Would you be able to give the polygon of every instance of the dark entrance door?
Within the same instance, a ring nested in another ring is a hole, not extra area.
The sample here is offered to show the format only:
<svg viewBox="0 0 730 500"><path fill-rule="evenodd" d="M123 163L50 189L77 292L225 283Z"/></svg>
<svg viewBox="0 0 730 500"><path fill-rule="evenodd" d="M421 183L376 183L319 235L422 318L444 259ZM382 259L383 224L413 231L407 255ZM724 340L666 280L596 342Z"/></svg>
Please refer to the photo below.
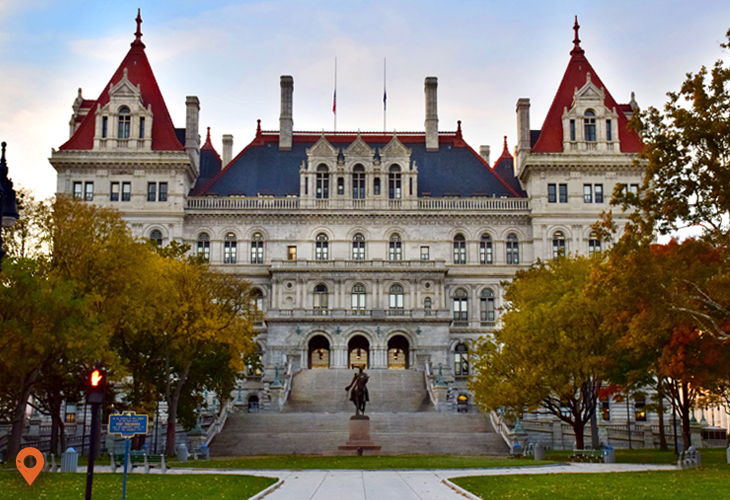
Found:
<svg viewBox="0 0 730 500"><path fill-rule="evenodd" d="M364 336L358 335L350 339L348 343L348 352L349 368L355 368L361 366L364 368L369 368L369 342Z"/></svg>
<svg viewBox="0 0 730 500"><path fill-rule="evenodd" d="M405 369L409 368L409 364L408 360L409 356L409 344L407 339L401 335L397 335L388 340L388 369Z"/></svg>
<svg viewBox="0 0 730 500"><path fill-rule="evenodd" d="M330 347L328 339L321 335L317 335L310 339L309 344L308 367L311 369L329 368L330 362Z"/></svg>

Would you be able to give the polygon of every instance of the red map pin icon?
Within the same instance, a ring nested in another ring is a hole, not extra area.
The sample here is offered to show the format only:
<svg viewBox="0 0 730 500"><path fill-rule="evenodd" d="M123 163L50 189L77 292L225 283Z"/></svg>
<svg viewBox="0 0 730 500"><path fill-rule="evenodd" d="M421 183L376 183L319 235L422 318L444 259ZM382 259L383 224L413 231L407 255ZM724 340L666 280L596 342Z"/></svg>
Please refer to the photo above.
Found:
<svg viewBox="0 0 730 500"><path fill-rule="evenodd" d="M32 485L44 466L45 461L43 455L38 449L32 447L28 447L21 450L16 457L16 464L19 471L23 476L29 485ZM25 458L29 456L36 458L36 463L34 467L30 468L25 466Z"/></svg>

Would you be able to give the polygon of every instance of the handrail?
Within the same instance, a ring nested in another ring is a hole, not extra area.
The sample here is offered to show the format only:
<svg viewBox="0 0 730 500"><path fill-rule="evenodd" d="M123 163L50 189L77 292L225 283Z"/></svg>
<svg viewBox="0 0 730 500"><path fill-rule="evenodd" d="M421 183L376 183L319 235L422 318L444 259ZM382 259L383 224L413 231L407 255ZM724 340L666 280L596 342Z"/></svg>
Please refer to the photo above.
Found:
<svg viewBox="0 0 730 500"><path fill-rule="evenodd" d="M508 425L504 421L504 415L498 415L496 411L490 411L489 414L490 421L495 430L502 438L510 449L512 449L513 441L511 436L511 432Z"/></svg>
<svg viewBox="0 0 730 500"><path fill-rule="evenodd" d="M292 361L290 357L287 361L286 376L287 374L285 389L284 397L282 401L282 408L286 402L291 391L293 380L294 373Z"/></svg>
<svg viewBox="0 0 730 500"><path fill-rule="evenodd" d="M221 408L219 414L215 416L215 420L207 429L205 438L202 444L208 446L213 439L224 427L228 417L229 413L233 406L233 401L229 399L225 404L221 404Z"/></svg>

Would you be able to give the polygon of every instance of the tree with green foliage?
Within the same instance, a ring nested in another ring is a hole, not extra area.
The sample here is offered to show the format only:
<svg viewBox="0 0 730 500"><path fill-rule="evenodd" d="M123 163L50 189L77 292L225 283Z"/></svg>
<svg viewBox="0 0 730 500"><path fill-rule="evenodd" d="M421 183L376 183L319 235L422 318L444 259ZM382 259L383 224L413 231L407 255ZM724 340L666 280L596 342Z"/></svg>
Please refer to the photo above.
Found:
<svg viewBox="0 0 730 500"><path fill-rule="evenodd" d="M564 257L545 263L540 262L528 270L518 271L513 281L504 284L506 309L501 319L501 327L494 333L494 339L484 339L478 347L474 364L475 374L469 386L480 406L488 411L503 407L511 414L537 410L546 411L572 426L578 449L584 448L584 428L595 414L598 391L610 370L613 358L615 339L603 324L604 294L600 288L590 288L590 276L601 260L579 257Z"/></svg>

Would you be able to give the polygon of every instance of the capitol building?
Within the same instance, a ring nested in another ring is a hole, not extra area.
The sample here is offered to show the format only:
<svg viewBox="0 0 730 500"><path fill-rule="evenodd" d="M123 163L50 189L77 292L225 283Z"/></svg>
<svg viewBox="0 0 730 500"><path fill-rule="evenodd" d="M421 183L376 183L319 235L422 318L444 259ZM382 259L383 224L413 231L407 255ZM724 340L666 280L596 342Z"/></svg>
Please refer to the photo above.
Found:
<svg viewBox="0 0 730 500"><path fill-rule="evenodd" d="M251 282L255 290L257 339L264 371L251 368L245 390L251 401L262 399L279 371L350 369L361 365L370 370L440 371L454 407L473 404L465 383L470 372L470 353L477 339L494 331L503 303L502 282L536 262L566 253L588 255L606 246L590 228L608 206L616 185L636 190L643 171L634 162L643 145L637 135L626 127L637 104L617 102L587 59L579 40L577 22L572 45L566 40L567 66L546 117L530 117L530 98L516 98L516 142L493 159L487 146L471 146L463 140L460 122L447 131L438 120L437 77L424 78L424 129L410 132L316 132L295 130L294 77L281 76L280 126L273 131L259 128L242 149L234 149L232 136L224 134L222 145L214 145L199 118L200 98L187 96L185 127L175 128L150 64L138 22L137 34L126 56L94 101L84 97L80 89L73 105L68 141L53 150L50 161L57 172L57 192L121 211L135 235L166 245L173 241L187 244L214 268ZM505 134L511 135L514 124L504 123ZM626 220L615 213L619 227Z"/></svg>

